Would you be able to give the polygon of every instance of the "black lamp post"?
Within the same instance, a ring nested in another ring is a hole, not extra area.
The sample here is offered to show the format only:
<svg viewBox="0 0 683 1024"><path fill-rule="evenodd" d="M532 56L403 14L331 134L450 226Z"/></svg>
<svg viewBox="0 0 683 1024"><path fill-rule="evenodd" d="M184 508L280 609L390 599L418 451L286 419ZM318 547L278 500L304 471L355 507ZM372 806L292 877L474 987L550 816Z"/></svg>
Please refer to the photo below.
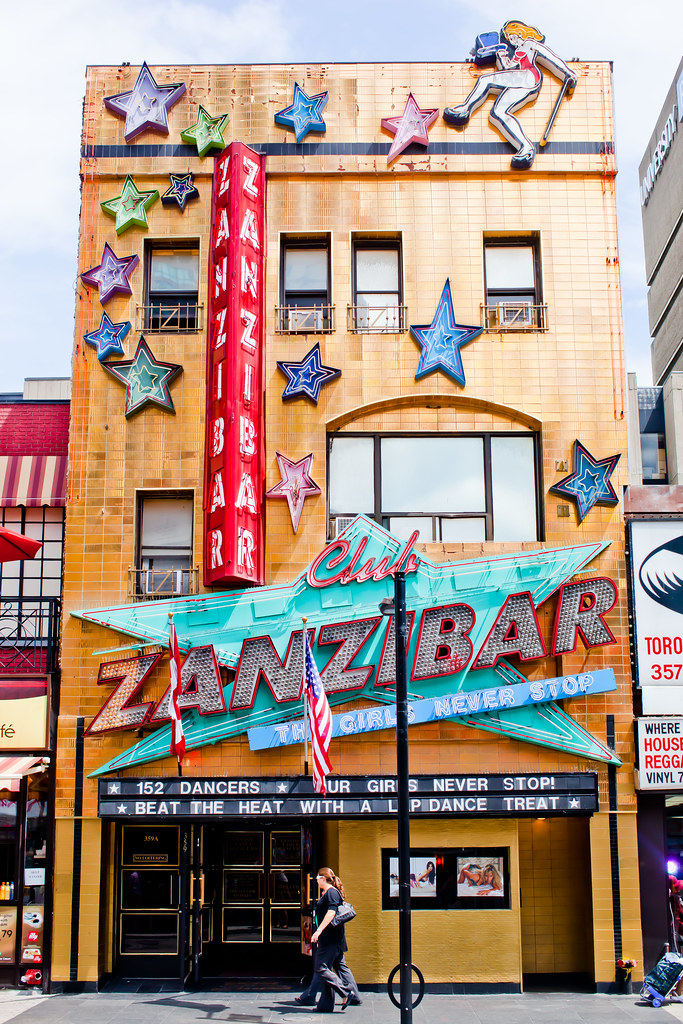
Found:
<svg viewBox="0 0 683 1024"><path fill-rule="evenodd" d="M394 576L394 599L387 598L379 604L382 614L394 614L396 675L396 707L398 838L399 919L400 1009L401 1024L412 1024L413 1014L412 985L410 855L408 723L407 680L407 631L405 571L395 571Z"/></svg>

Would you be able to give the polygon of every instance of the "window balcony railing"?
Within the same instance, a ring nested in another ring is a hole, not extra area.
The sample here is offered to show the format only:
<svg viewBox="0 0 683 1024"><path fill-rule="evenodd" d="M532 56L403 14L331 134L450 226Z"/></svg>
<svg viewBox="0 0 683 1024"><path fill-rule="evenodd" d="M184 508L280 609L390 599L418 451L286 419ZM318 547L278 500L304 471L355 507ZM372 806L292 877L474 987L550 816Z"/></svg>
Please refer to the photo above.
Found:
<svg viewBox="0 0 683 1024"><path fill-rule="evenodd" d="M57 669L60 614L60 599L55 597L0 598L0 672L49 673Z"/></svg>
<svg viewBox="0 0 683 1024"><path fill-rule="evenodd" d="M347 330L351 333L404 333L407 328L407 307L403 305L383 305L377 306L357 305L347 307Z"/></svg>
<svg viewBox="0 0 683 1024"><path fill-rule="evenodd" d="M138 568L130 567L128 571L128 597L135 601L143 601L192 595L198 593L199 568L165 569Z"/></svg>
<svg viewBox="0 0 683 1024"><path fill-rule="evenodd" d="M194 333L202 330L204 323L204 307L196 302L182 301L165 303L157 302L143 306L136 307L137 317L137 330L149 333Z"/></svg>
<svg viewBox="0 0 683 1024"><path fill-rule="evenodd" d="M547 331L547 304L536 305L525 301L511 301L481 306L481 322L484 329L489 332L501 333L518 332L542 332Z"/></svg>
<svg viewBox="0 0 683 1024"><path fill-rule="evenodd" d="M334 332L334 306L314 306L309 307L297 306L276 306L276 333L326 334Z"/></svg>

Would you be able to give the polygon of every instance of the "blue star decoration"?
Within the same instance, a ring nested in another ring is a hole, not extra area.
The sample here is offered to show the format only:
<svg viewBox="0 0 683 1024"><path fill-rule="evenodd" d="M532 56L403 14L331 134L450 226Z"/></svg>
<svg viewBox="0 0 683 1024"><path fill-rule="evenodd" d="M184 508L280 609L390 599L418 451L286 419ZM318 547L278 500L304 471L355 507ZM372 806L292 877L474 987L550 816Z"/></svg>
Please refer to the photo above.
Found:
<svg viewBox="0 0 683 1024"><path fill-rule="evenodd" d="M146 63L143 64L132 90L104 98L105 107L117 116L125 118L124 136L127 143L146 130L152 130L168 136L169 131L168 118L168 111L182 96L186 90L185 83L177 83L164 86L158 86Z"/></svg>
<svg viewBox="0 0 683 1024"><path fill-rule="evenodd" d="M199 191L193 183L194 175L190 172L184 175L179 175L169 172L171 183L170 187L161 196L162 205L178 205L183 213L187 202L199 198Z"/></svg>
<svg viewBox="0 0 683 1024"><path fill-rule="evenodd" d="M306 397L317 403L319 398L321 387L341 375L341 370L323 365L321 359L320 346L317 342L301 362L289 361L277 361L277 367L288 378L288 382L282 394L283 399Z"/></svg>
<svg viewBox="0 0 683 1024"><path fill-rule="evenodd" d="M573 446L573 472L567 477L550 487L550 491L575 501L580 523L595 505L612 507L617 505L619 500L610 480L611 475L620 459L620 454L596 460L577 439Z"/></svg>
<svg viewBox="0 0 683 1024"><path fill-rule="evenodd" d="M129 417L151 403L169 411L175 413L175 409L169 391L169 385L182 371L182 365L156 360L143 336L141 334L134 358L130 360L114 362L102 362L104 367L126 386L126 397L125 416Z"/></svg>
<svg viewBox="0 0 683 1024"><path fill-rule="evenodd" d="M458 325L455 320L449 279L447 279L436 311L431 324L423 326L410 325L410 331L416 341L423 349L415 376L416 381L437 370L442 371L460 384L465 385L465 376L460 349L482 333L483 327Z"/></svg>
<svg viewBox="0 0 683 1024"><path fill-rule="evenodd" d="M328 92L323 92L309 97L295 82L292 104L278 112L274 116L275 124L294 130L297 143L301 143L309 131L324 133L326 129L326 124L321 114L328 101Z"/></svg>
<svg viewBox="0 0 683 1024"><path fill-rule="evenodd" d="M122 342L131 328L131 322L113 323L105 311L103 312L98 330L83 335L85 341L97 349L98 359L102 362L105 357L112 354L123 355L124 351Z"/></svg>

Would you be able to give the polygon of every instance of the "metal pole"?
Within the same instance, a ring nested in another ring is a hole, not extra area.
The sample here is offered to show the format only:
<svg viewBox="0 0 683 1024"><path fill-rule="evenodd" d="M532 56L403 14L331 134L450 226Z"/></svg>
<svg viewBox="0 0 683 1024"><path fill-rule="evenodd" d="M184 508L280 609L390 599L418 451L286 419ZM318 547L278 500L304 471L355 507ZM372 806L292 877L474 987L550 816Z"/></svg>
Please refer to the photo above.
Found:
<svg viewBox="0 0 683 1024"><path fill-rule="evenodd" d="M407 630L405 572L397 571L394 575L394 603L396 655L396 711L397 733L398 839L399 911L400 1012L401 1024L412 1024L412 960L411 935L410 838L409 801L408 704L407 699L407 663L406 654Z"/></svg>

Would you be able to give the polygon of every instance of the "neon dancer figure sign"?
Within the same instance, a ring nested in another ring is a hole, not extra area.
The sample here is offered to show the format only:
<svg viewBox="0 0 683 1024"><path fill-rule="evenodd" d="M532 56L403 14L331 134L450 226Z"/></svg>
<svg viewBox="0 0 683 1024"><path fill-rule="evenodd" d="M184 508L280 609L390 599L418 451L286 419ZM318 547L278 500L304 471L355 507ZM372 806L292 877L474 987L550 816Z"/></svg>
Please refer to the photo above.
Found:
<svg viewBox="0 0 683 1024"><path fill-rule="evenodd" d="M616 585L604 576L572 582L572 577L605 548L602 542L438 564L413 551L416 535L404 543L361 515L291 584L78 612L78 616L153 644L165 642L169 610L173 611L180 647L184 652L182 709L188 750L241 735L255 727L277 726L300 719L303 666L302 616L306 615L314 654L332 708L360 699L369 700L384 714L395 700L394 621L379 614L379 602L393 591L392 572L403 568L407 574L409 686L418 721L426 721L419 701L439 701L433 716L455 718L466 725L612 762L615 756L555 705L554 700L615 689L612 671L591 672L588 657L582 676L530 682L506 660L514 655L521 663L572 652L579 641L587 650L616 642L605 618L617 600ZM142 722L159 722L160 728L93 773L100 774L167 756L170 736L162 697L160 707L146 706ZM142 708L133 704L143 675L129 663L127 684L110 697L99 730L126 727L121 715L133 712L130 725L140 728ZM544 636L536 609L552 595L557 596L552 636ZM359 721L339 726L339 736L366 730ZM219 665L230 670L227 684L221 683ZM366 713L365 724L376 728L376 720ZM117 670L111 669L107 677L114 682Z"/></svg>

